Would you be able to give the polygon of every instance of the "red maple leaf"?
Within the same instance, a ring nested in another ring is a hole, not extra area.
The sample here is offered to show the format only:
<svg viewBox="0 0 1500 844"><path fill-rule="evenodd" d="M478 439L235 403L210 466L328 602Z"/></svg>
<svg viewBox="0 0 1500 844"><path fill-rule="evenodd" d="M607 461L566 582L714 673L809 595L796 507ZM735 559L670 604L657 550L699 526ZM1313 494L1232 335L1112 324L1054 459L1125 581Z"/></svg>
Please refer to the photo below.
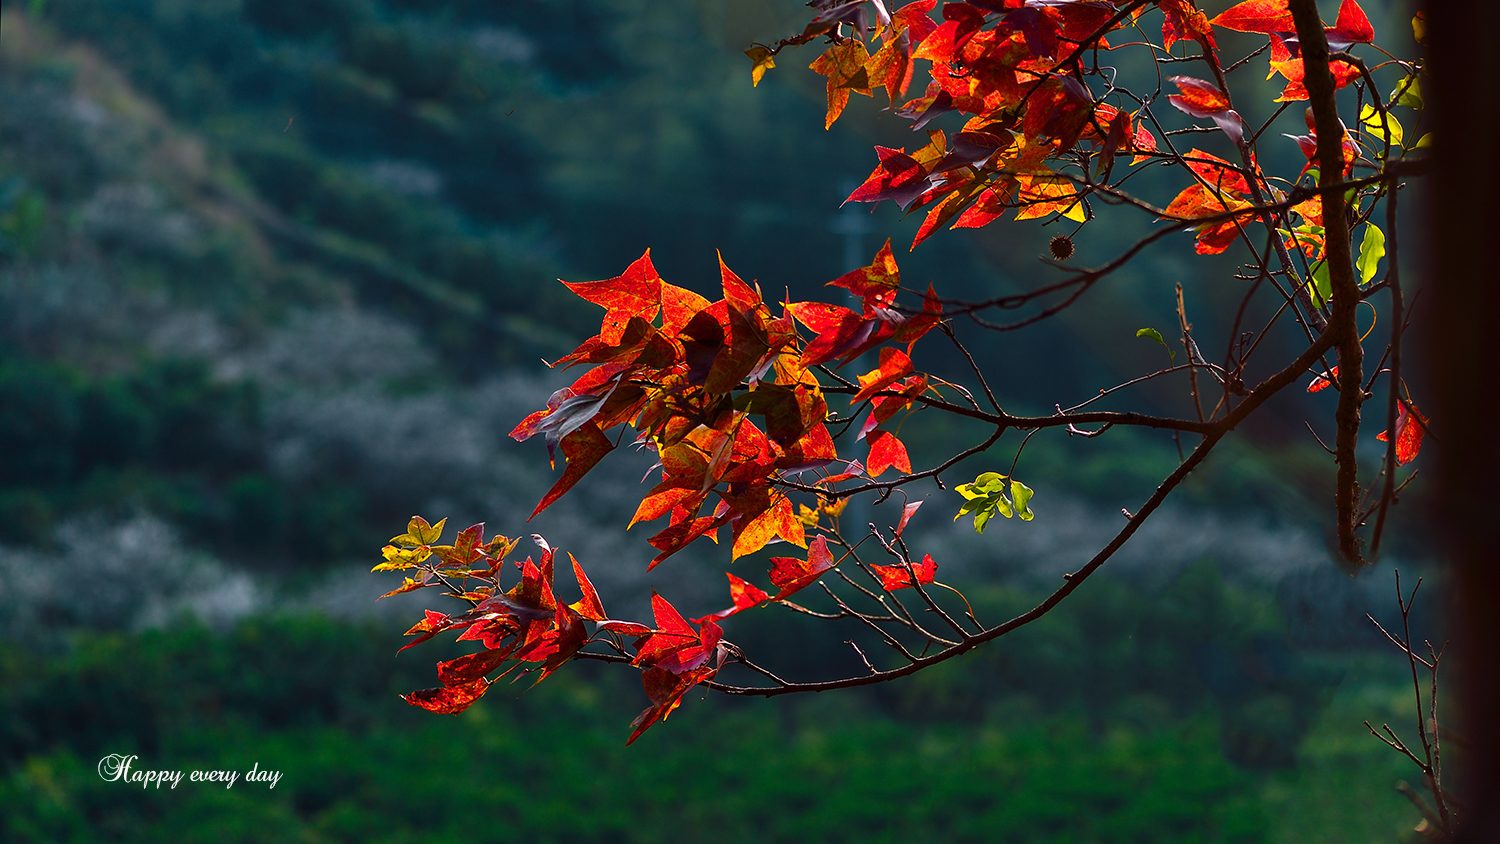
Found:
<svg viewBox="0 0 1500 844"><path fill-rule="evenodd" d="M484 695L491 683L482 676L474 680L457 685L421 690L401 695L402 699L411 704L439 714L458 714Z"/></svg>
<svg viewBox="0 0 1500 844"><path fill-rule="evenodd" d="M650 260L649 248L643 256L631 264L621 276L611 279L591 282L563 283L573 292L585 300L606 308L606 313L598 336L601 340L611 343L619 341L630 318L639 317L649 322L655 318L661 302L661 280Z"/></svg>
<svg viewBox="0 0 1500 844"><path fill-rule="evenodd" d="M716 672L715 668L703 667L679 675L659 668L651 668L643 673L643 685L653 705L641 713L632 723L633 730L626 742L627 746L632 743L653 724L664 719L680 705L682 696L693 687L712 678Z"/></svg>
<svg viewBox="0 0 1500 844"><path fill-rule="evenodd" d="M906 474L912 474L912 466L904 443L889 431L877 430L868 437L871 447L868 462L868 473L870 478L877 478L888 468L894 468Z"/></svg>
<svg viewBox="0 0 1500 844"><path fill-rule="evenodd" d="M1397 465L1405 465L1417 457L1428 421L1420 412L1415 405L1401 398L1398 402L1398 414L1395 426L1396 434L1396 453ZM1377 435L1376 440L1384 442L1388 440L1388 432L1383 432Z"/></svg>
<svg viewBox="0 0 1500 844"><path fill-rule="evenodd" d="M911 575L905 566L870 565L880 579L885 592L903 588L909 588L914 585ZM916 576L916 583L925 584L933 582L935 576L936 564L930 555L926 555L920 563L912 566L912 571Z"/></svg>
<svg viewBox="0 0 1500 844"><path fill-rule="evenodd" d="M1209 21L1212 25L1240 32L1267 34L1285 32L1295 32L1295 25L1288 4L1288 0L1245 0L1222 13Z"/></svg>
<svg viewBox="0 0 1500 844"><path fill-rule="evenodd" d="M818 536L808 547L808 556L806 560L788 557L777 557L770 560L773 566L770 575L771 582L781 590L770 600L777 601L784 600L796 592L816 581L837 564L827 546L826 537Z"/></svg>
<svg viewBox="0 0 1500 844"><path fill-rule="evenodd" d="M698 619L694 619L695 623L701 623L710 620L720 620L744 610L749 609L771 600L771 596L752 583L736 576L732 573L726 572L730 585L730 591L732 602L731 607Z"/></svg>

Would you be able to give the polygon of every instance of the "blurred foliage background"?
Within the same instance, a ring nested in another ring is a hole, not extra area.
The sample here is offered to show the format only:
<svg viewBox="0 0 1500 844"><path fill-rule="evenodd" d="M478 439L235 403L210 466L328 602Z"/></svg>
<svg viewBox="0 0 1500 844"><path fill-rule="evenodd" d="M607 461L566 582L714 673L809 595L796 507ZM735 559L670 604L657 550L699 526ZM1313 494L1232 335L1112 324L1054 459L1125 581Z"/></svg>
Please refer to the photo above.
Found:
<svg viewBox="0 0 1500 844"><path fill-rule="evenodd" d="M644 537L622 533L643 468L625 458L528 526L520 521L552 481L538 450L511 444L504 434L559 383L544 366L591 333L597 314L554 281L614 277L646 248L668 281L712 292L714 251L773 296L808 297L892 236L908 284L976 298L1032 284L1051 227L946 234L906 255L915 221L837 207L873 164L871 143L912 144L906 124L865 103L824 132L822 80L788 59L752 90L743 47L794 32L805 10L783 0L543 0L498 4L450 0L37 0L7 5L0 21L0 720L0 834L17 841L208 841L647 840L1390 841L1415 818L1392 786L1413 775L1360 722L1405 717L1401 669L1360 616L1390 616L1390 564L1426 568L1418 490L1405 494L1395 544L1378 570L1352 581L1333 568L1322 535L1331 465L1301 424L1332 405L1294 396L1216 458L1112 569L1044 622L967 658L888 687L794 702L695 701L628 751L625 724L645 702L633 674L577 667L526 693L498 690L457 720L425 715L393 695L430 685L438 644L391 659L422 600L372 602L388 586L364 572L413 511L513 534L537 529L581 559L618 615L638 613L653 584L684 605L723 601L711 548L645 576ZM993 526L985 537L946 523L958 504L938 494L912 529L984 617L1013 615L1112 531L1178 458L1172 439L1120 431L1096 441L1036 438L1017 471L1037 491L1035 524ZM1011 407L1042 411L1159 367L1162 350L1133 332L1175 322L1170 281L1182 281L1199 330L1212 330L1233 262L1190 255L1185 239L1154 250L1077 308L1029 333L968 338ZM730 637L795 677L820 677L852 660L843 636L764 612L734 625ZM281 785L139 793L93 773L104 753L138 753L148 766L282 769ZM917 462L936 460L969 433L959 423L916 416L905 431ZM1149 220L1089 226L1077 236L1081 261L1110 254ZM1151 387L1136 396L1149 409L1184 411L1185 390ZM1395 10L1366 2L1379 32L1404 26ZM934 348L931 370L957 366Z"/></svg>

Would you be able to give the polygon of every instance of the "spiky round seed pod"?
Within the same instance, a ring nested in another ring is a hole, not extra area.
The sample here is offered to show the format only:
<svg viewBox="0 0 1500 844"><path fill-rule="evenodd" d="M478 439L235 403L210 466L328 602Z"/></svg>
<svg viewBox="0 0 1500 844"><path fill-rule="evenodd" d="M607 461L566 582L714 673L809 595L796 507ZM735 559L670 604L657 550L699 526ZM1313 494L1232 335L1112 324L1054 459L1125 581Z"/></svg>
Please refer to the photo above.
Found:
<svg viewBox="0 0 1500 844"><path fill-rule="evenodd" d="M1071 238L1065 235L1057 235L1052 238L1049 245L1050 250L1054 258L1060 261L1069 259L1074 253L1074 244Z"/></svg>

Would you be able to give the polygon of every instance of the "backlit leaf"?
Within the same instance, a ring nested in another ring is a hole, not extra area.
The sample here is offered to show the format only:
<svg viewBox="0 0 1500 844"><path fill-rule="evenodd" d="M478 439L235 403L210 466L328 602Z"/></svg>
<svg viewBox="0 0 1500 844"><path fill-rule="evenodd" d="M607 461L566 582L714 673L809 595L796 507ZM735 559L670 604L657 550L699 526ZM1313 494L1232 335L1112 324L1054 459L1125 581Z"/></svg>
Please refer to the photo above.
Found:
<svg viewBox="0 0 1500 844"><path fill-rule="evenodd" d="M1382 141L1389 139L1390 145L1399 146L1403 145L1403 130L1401 125L1394 115L1388 112L1382 113L1371 104L1367 103L1362 107L1360 114L1362 124L1369 130L1371 134Z"/></svg>
<svg viewBox="0 0 1500 844"><path fill-rule="evenodd" d="M1029 502L1035 494L1031 489L1017 480L1011 478L1010 487L1013 511L1024 521L1029 521L1034 518L1034 514L1029 508Z"/></svg>
<svg viewBox="0 0 1500 844"><path fill-rule="evenodd" d="M1383 232L1372 223L1367 223L1356 266L1362 284L1367 284L1372 280L1377 271L1377 266L1380 260L1385 254L1385 237Z"/></svg>
<svg viewBox="0 0 1500 844"><path fill-rule="evenodd" d="M1246 0L1225 11L1209 21L1212 25L1241 32L1269 34L1275 32L1295 32L1296 28L1289 8L1287 0Z"/></svg>
<svg viewBox="0 0 1500 844"><path fill-rule="evenodd" d="M445 686L455 686L471 682L488 674L504 662L508 652L504 649L492 649L437 663L437 671L439 679Z"/></svg>
<svg viewBox="0 0 1500 844"><path fill-rule="evenodd" d="M570 605L572 609L584 618L597 622L601 622L607 619L602 603L595 588L576 559L569 552L569 558L573 566L575 577L583 596L579 602Z"/></svg>
<svg viewBox="0 0 1500 844"><path fill-rule="evenodd" d="M851 91L869 95L871 84L864 66L870 58L864 44L856 39L847 39L841 43L830 46L821 57L810 65L812 70L827 77L827 114L824 128L830 128L845 108Z"/></svg>
<svg viewBox="0 0 1500 844"><path fill-rule="evenodd" d="M1351 43L1371 43L1374 39L1373 28L1365 12L1355 0L1342 0L1334 28L1327 31L1327 37L1333 50L1344 49Z"/></svg>
<svg viewBox="0 0 1500 844"><path fill-rule="evenodd" d="M870 565L870 567L880 579L882 587L886 592L914 586L911 575L916 574L916 584L932 583L935 577L936 564L929 553L920 563L913 565L911 574L905 566Z"/></svg>
<svg viewBox="0 0 1500 844"><path fill-rule="evenodd" d="M869 457L867 462L869 478L878 478L887 468L895 468L906 475L913 472L905 444L890 432L877 430L868 437L871 445Z"/></svg>
<svg viewBox="0 0 1500 844"><path fill-rule="evenodd" d="M781 590L770 600L777 601L784 600L819 579L836 564L824 536L819 536L808 545L808 556L806 560L788 557L772 558L771 582Z"/></svg>
<svg viewBox="0 0 1500 844"><path fill-rule="evenodd" d="M744 51L744 54L752 60L752 87L757 86L767 70L775 67L774 57L770 50L762 45L757 44Z"/></svg>
<svg viewBox="0 0 1500 844"><path fill-rule="evenodd" d="M1188 0L1159 0L1158 5L1164 14L1163 37L1165 49L1170 50L1177 39L1192 39L1198 41L1206 53L1217 49L1209 19Z"/></svg>
<svg viewBox="0 0 1500 844"><path fill-rule="evenodd" d="M585 300L605 308L606 313L599 332L600 339L608 343L615 343L620 340L631 317L639 317L649 322L654 319L659 309L661 280L650 260L649 248L641 257L631 264L621 276L606 280L576 283L562 282L574 293Z"/></svg>
<svg viewBox="0 0 1500 844"><path fill-rule="evenodd" d="M887 348L880 349L879 367L871 372L858 376L860 390L850 401L851 406L858 404L877 392L884 390L893 383L912 373L912 363L909 357L898 349Z"/></svg>
<svg viewBox="0 0 1500 844"><path fill-rule="evenodd" d="M1415 459L1418 455L1428 421L1412 403L1402 399L1397 401L1398 411L1396 426L1396 451L1397 465L1403 465ZM1389 432L1381 432L1375 439L1383 442L1387 441Z"/></svg>
<svg viewBox="0 0 1500 844"><path fill-rule="evenodd" d="M768 594L753 584L731 573L726 572L730 585L730 591L732 602L732 607L695 620L700 623L706 620L720 620L744 610L749 609L771 600Z"/></svg>
<svg viewBox="0 0 1500 844"><path fill-rule="evenodd" d="M411 704L439 714L459 714L484 695L491 683L482 677L472 681L455 686L447 686L417 691L401 695L402 699Z"/></svg>
<svg viewBox="0 0 1500 844"><path fill-rule="evenodd" d="M1326 375L1318 375L1309 384L1305 391L1312 393L1321 391L1333 385L1333 379L1337 378L1338 366L1331 367Z"/></svg>

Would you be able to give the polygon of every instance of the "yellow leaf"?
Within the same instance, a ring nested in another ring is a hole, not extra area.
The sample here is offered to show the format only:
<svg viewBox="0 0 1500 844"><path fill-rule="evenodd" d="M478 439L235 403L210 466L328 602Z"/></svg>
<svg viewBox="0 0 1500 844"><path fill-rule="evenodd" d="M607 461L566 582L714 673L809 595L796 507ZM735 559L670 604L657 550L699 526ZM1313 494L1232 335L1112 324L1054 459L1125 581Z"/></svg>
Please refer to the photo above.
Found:
<svg viewBox="0 0 1500 844"><path fill-rule="evenodd" d="M766 71L776 66L774 56L769 49L762 45L756 44L743 52L753 61L752 74L753 87L758 86Z"/></svg>
<svg viewBox="0 0 1500 844"><path fill-rule="evenodd" d="M427 545L437 541L441 534L447 518L440 520L435 526L430 524L420 516L413 516L408 525L408 534L419 540L416 544Z"/></svg>

